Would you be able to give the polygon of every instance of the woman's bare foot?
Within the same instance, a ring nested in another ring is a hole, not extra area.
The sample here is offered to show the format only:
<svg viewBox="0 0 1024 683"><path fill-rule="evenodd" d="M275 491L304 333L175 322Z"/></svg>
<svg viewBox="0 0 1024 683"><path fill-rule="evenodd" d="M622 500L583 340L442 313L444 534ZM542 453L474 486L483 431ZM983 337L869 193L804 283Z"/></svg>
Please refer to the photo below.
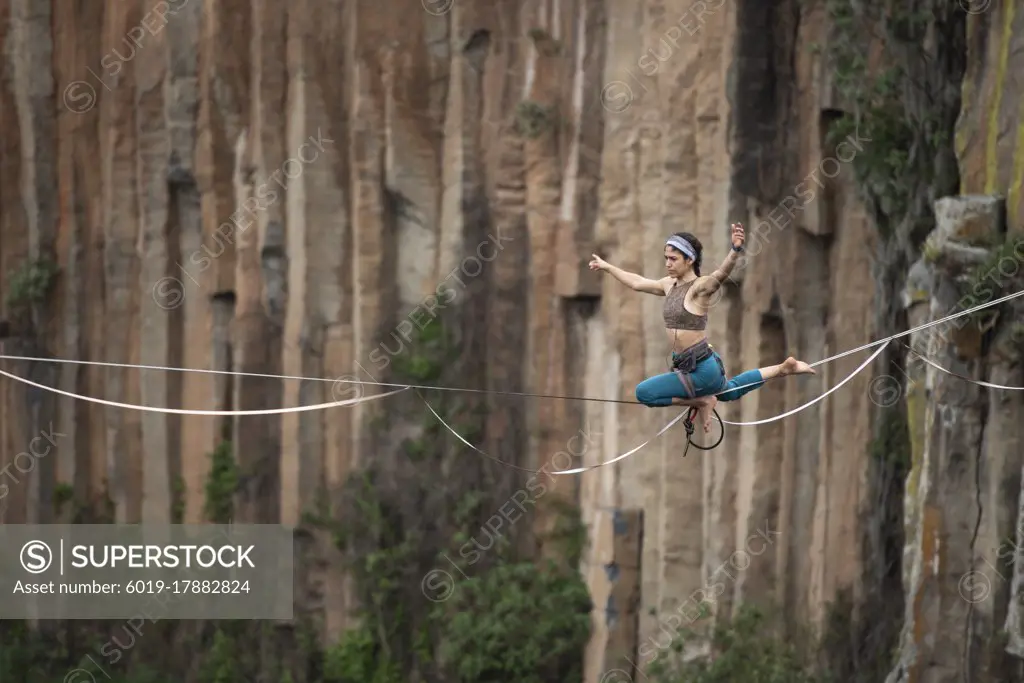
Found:
<svg viewBox="0 0 1024 683"><path fill-rule="evenodd" d="M698 411L699 416L702 420L704 432L709 434L713 419L713 411L718 401L717 397L713 396L708 396L703 402Z"/></svg>
<svg viewBox="0 0 1024 683"><path fill-rule="evenodd" d="M717 397L713 396L691 399L687 399L673 398L673 404L681 406L694 407L698 409L698 415L702 422L705 433L709 433L713 419L713 410L718 401Z"/></svg>
<svg viewBox="0 0 1024 683"><path fill-rule="evenodd" d="M804 362L798 361L792 357L788 357L779 367L779 376L785 376L803 374L816 374L816 371Z"/></svg>

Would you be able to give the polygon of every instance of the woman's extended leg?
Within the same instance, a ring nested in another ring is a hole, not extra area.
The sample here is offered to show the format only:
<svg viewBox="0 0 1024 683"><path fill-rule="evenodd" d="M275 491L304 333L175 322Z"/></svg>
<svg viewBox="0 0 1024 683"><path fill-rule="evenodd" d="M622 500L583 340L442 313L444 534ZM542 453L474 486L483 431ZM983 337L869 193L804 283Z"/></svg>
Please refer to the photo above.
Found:
<svg viewBox="0 0 1024 683"><path fill-rule="evenodd" d="M815 370L806 363L790 357L782 363L751 371L746 371L728 380L726 391L718 395L718 399L724 401L734 401L749 392L763 385L765 380L791 375L806 374L816 374Z"/></svg>

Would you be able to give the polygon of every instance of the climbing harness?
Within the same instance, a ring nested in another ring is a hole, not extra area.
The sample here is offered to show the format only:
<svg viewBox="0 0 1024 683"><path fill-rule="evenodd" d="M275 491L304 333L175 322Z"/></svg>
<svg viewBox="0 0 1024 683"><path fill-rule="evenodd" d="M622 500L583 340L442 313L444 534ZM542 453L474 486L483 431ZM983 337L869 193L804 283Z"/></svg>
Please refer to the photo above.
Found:
<svg viewBox="0 0 1024 683"><path fill-rule="evenodd" d="M192 368L180 368L66 359L0 355L0 360L13 360L155 370L312 381L393 387L398 390L366 397L299 407L242 411L218 411L175 409L145 406L102 400L42 385L0 370L0 375L42 390L85 401L115 407L151 412L192 415L240 416L294 413L355 405L396 394L407 389L417 389L534 397L589 401L612 404L639 404L635 401L583 397L558 396L520 392L443 387L309 377L301 377L232 371L222 371ZM801 411L822 400L848 382L876 358L891 341L1024 295L1023 290L997 299L835 355L810 364L812 368L873 347L880 347L846 378L820 396L783 414L761 420L746 422L734 422L723 420L715 413L720 423L738 426L753 426L779 420ZM519 467L490 456L468 442L433 410L430 404L417 393L429 410L445 428L471 449L504 466L536 474L545 473L563 475L582 473L619 462L637 452L659 437L684 418L688 418L692 428L691 409L681 413L650 438L638 446L607 461L591 466L551 472ZM980 385L1003 389L1024 389L1016 387L1006 387L964 378ZM924 359L938 369L955 376L960 376Z"/></svg>
<svg viewBox="0 0 1024 683"><path fill-rule="evenodd" d="M675 374L688 394L696 395L696 389L691 376L702 362L715 356L714 347L705 338L679 353L673 352L670 362L670 371ZM691 445L701 450L712 450L719 445L724 438L724 426L718 412L713 410L714 416L718 421L722 431L719 440L711 447L700 446L694 442L693 437L695 432L694 419L699 413L699 408L690 407L683 422L687 437L687 445L683 454L685 458ZM717 362L722 375L723 387L727 379L720 358ZM675 348L675 329L673 339L673 348Z"/></svg>

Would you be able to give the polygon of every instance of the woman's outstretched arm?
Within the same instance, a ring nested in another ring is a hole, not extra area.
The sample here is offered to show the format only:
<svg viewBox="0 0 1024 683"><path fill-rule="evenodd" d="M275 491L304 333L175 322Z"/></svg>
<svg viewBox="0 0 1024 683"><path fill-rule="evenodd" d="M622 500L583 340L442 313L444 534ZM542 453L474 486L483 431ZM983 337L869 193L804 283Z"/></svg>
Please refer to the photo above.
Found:
<svg viewBox="0 0 1024 683"><path fill-rule="evenodd" d="M702 282L696 285L703 293L710 294L718 290L723 283L728 279L738 260L745 240L742 224L732 224L732 243L733 247L720 266L709 277L701 278Z"/></svg>
<svg viewBox="0 0 1024 683"><path fill-rule="evenodd" d="M652 280L631 272L625 271L606 262L594 253L589 266L591 270L601 270L609 273L617 280L635 291L649 293L661 296L665 296L665 285L663 280Z"/></svg>

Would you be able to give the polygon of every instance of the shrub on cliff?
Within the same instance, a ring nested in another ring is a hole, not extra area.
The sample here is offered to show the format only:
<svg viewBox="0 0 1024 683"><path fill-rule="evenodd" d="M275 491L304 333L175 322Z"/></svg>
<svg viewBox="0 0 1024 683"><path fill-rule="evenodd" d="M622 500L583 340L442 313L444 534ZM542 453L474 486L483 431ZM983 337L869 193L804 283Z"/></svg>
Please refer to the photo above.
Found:
<svg viewBox="0 0 1024 683"><path fill-rule="evenodd" d="M449 604L439 604L433 616L441 625L440 657L459 683L545 683L582 681L582 653L590 634L590 613L592 605L586 585L574 569L566 570L550 562L542 565L527 563L503 563L479 576L462 581L453 593Z"/></svg>
<svg viewBox="0 0 1024 683"><path fill-rule="evenodd" d="M739 681L746 683L833 683L827 674L817 673L799 657L796 648L771 633L763 613L755 607L743 605L730 623L720 624L714 629L711 639L713 657L684 662L678 657L665 657L654 662L648 669L649 683L733 683ZM697 636L691 629L681 629L673 642L673 651L677 654L682 652L685 642Z"/></svg>

